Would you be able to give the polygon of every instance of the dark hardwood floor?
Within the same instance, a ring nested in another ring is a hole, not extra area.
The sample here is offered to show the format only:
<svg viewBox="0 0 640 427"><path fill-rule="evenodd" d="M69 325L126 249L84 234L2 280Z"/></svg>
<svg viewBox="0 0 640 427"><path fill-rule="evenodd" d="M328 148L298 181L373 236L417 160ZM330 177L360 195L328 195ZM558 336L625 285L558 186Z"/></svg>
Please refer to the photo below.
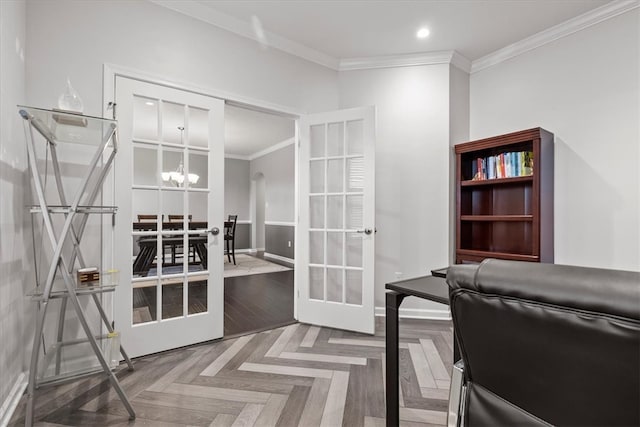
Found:
<svg viewBox="0 0 640 427"><path fill-rule="evenodd" d="M229 337L245 333L265 330L295 322L293 315L294 270L288 271L224 278L224 336Z"/></svg>

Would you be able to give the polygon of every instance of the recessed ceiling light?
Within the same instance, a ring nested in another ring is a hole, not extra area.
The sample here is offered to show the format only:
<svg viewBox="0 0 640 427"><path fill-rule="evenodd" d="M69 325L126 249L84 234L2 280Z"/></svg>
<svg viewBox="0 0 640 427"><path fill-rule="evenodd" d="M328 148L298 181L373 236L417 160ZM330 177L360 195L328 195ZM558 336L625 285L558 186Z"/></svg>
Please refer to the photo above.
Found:
<svg viewBox="0 0 640 427"><path fill-rule="evenodd" d="M417 31L416 36L419 39L424 39L428 37L430 33L429 29L425 27L421 28Z"/></svg>
<svg viewBox="0 0 640 427"><path fill-rule="evenodd" d="M153 106L156 104L152 103L154 102L148 101L144 103L149 106Z"/></svg>

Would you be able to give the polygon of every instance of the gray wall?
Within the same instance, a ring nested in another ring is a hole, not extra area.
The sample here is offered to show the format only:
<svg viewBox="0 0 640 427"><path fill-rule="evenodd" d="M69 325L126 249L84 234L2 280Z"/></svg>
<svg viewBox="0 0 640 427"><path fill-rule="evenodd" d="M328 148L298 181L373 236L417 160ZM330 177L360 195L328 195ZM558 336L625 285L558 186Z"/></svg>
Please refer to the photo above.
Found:
<svg viewBox="0 0 640 427"><path fill-rule="evenodd" d="M103 63L109 63L162 76L168 81L187 82L197 87L218 89L224 92L285 106L301 111L315 112L335 109L338 103L337 72L275 49L264 50L254 41L147 1L32 1L27 4L27 33L29 44L27 59L28 101L38 106L53 106L68 75L83 99L86 114L102 115L102 99ZM203 55L203 46L207 46L207 54Z"/></svg>
<svg viewBox="0 0 640 427"><path fill-rule="evenodd" d="M474 139L540 126L554 133L555 167L554 207L555 263L640 271L640 170L637 165L640 158L640 129L638 125L640 114L640 25L640 9L636 8L516 57L471 75L470 96L470 137Z"/></svg>
<svg viewBox="0 0 640 427"><path fill-rule="evenodd" d="M294 259L295 239L295 227L291 226L275 225L267 224L265 227L265 253L276 255L287 258Z"/></svg>
<svg viewBox="0 0 640 427"><path fill-rule="evenodd" d="M376 105L375 190L375 221L378 232L375 237L375 283L376 307L383 307L385 303L385 283L395 280L397 276L408 277L424 275L439 265L449 265L449 226L451 219L449 212L450 105L450 64L432 65L347 71L340 73L341 108L346 108L370 105ZM416 299L408 299L402 307L424 309L427 315L448 316L447 308L438 304Z"/></svg>
<svg viewBox="0 0 640 427"><path fill-rule="evenodd" d="M264 230L264 246L257 242L258 247L264 247L265 252L284 257L294 259L294 252L295 244L294 240L295 226L281 224L275 225L268 222L276 222L293 223L295 219L295 147L293 143L283 148L250 161L251 178L261 173L264 177L266 210L264 216L265 225Z"/></svg>
<svg viewBox="0 0 640 427"><path fill-rule="evenodd" d="M255 212L253 220L255 221L255 242L256 249L265 247L265 232L264 228L265 224L266 201L266 197L265 193L266 189L264 176L260 173L255 182Z"/></svg>
<svg viewBox="0 0 640 427"><path fill-rule="evenodd" d="M241 223L236 225L236 229L235 246L236 250L241 249L251 249L251 223Z"/></svg>
<svg viewBox="0 0 640 427"><path fill-rule="evenodd" d="M253 177L258 173L262 173L265 178L266 192L266 205L265 222L274 221L293 222L295 211L295 152L294 145L292 144L281 149L255 159L250 162L250 176Z"/></svg>
<svg viewBox="0 0 640 427"><path fill-rule="evenodd" d="M250 208L250 165L248 160L225 158L225 186L224 190L225 218L229 215L238 215L238 221L247 221L251 219Z"/></svg>
<svg viewBox="0 0 640 427"><path fill-rule="evenodd" d="M26 6L24 1L0 1L0 96L0 237L0 319L0 405L4 404L21 373L25 371L31 332L28 314L34 313L35 308L24 296L27 287L25 271L29 269L31 257L27 255L26 240L30 237L24 223L24 208L28 185L26 179L26 153L21 120L17 114L16 105L25 103L25 68L24 59ZM0 424L2 424L2 413L0 413Z"/></svg>

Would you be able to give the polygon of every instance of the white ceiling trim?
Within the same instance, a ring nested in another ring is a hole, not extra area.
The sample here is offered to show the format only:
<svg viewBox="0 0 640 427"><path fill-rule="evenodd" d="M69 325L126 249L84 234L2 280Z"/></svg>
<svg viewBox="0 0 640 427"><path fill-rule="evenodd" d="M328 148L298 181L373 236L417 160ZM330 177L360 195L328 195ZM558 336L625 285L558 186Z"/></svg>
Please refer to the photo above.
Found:
<svg viewBox="0 0 640 427"><path fill-rule="evenodd" d="M286 147L290 145L294 144L296 138L292 137L283 141L272 146L254 153L248 156L249 160L254 160L258 158Z"/></svg>
<svg viewBox="0 0 640 427"><path fill-rule="evenodd" d="M256 41L262 43L255 35L252 25L249 23L210 8L198 1L170 0L148 0L159 5L183 14L208 23L233 33ZM264 31L265 36L269 46L337 71L338 69L339 60L332 56L268 31Z"/></svg>
<svg viewBox="0 0 640 427"><path fill-rule="evenodd" d="M636 0L615 0L562 23L493 52L472 62L471 67L471 73L475 73L482 70L498 64L502 62L549 43L624 13L636 8L640 7L640 1Z"/></svg>
<svg viewBox="0 0 640 427"><path fill-rule="evenodd" d="M451 64L467 72L471 70L471 62L466 58L455 51L440 51L432 52L411 54L355 58L341 59L339 66L339 71L346 71L381 68L388 68L408 66Z"/></svg>
<svg viewBox="0 0 640 427"><path fill-rule="evenodd" d="M224 157L227 158L232 159L249 161L250 160L250 156L240 155L225 153Z"/></svg>

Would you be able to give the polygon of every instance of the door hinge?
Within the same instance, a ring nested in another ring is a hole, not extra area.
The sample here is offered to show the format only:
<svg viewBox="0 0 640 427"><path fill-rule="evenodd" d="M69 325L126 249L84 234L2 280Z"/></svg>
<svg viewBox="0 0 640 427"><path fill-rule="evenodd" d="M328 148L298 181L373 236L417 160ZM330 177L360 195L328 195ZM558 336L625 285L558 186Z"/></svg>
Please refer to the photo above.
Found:
<svg viewBox="0 0 640 427"><path fill-rule="evenodd" d="M111 101L112 102L108 102L107 107L107 111L110 110L112 110L112 117L115 121L116 117L116 103Z"/></svg>

